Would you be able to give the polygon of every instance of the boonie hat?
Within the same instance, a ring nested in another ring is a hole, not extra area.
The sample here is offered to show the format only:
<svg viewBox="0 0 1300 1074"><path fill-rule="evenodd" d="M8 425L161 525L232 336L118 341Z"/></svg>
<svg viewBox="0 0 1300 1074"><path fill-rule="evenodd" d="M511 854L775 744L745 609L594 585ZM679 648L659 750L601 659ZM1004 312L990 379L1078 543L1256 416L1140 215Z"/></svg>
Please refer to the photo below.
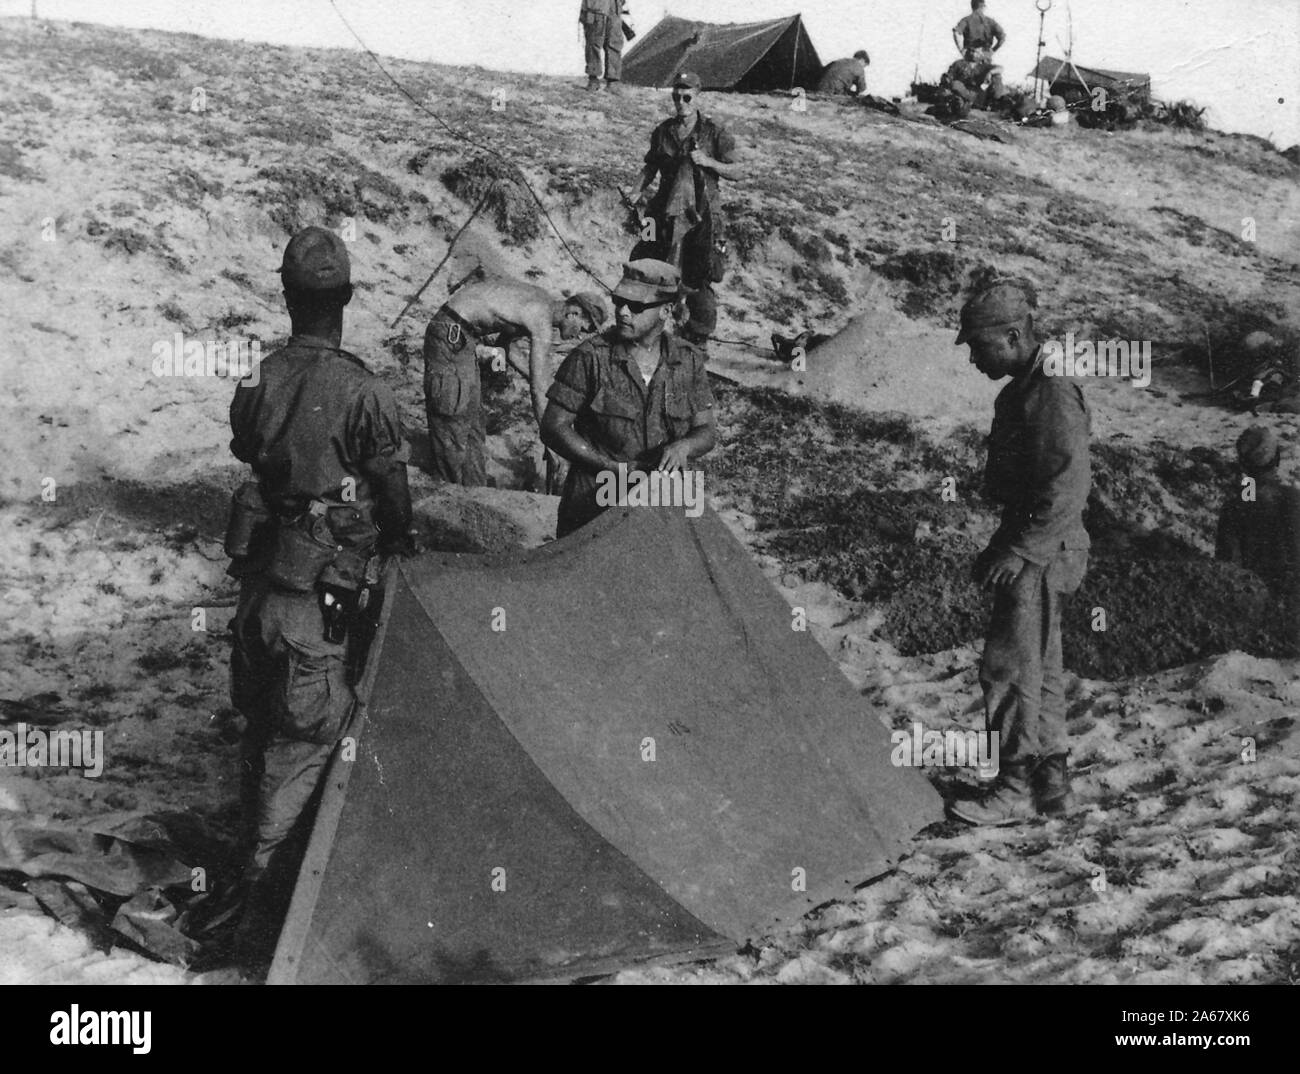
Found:
<svg viewBox="0 0 1300 1074"><path fill-rule="evenodd" d="M665 303L673 300L683 292L678 269L669 263L652 259L639 259L624 265L622 279L612 293L614 298L646 304Z"/></svg>
<svg viewBox="0 0 1300 1074"><path fill-rule="evenodd" d="M345 243L337 234L324 228L313 226L302 229L292 237L285 249L280 272L285 290L294 291L320 291L337 289L350 283L350 261Z"/></svg>
<svg viewBox="0 0 1300 1074"><path fill-rule="evenodd" d="M1038 304L1032 288L1026 281L1006 280L993 283L969 299L961 310L961 328L954 344L964 343L974 331L985 328L1019 324Z"/></svg>
<svg viewBox="0 0 1300 1074"><path fill-rule="evenodd" d="M1277 460L1280 453L1280 443L1272 430L1264 426L1256 425L1246 429L1239 437L1236 446L1239 462L1244 470L1258 471L1270 468Z"/></svg>
<svg viewBox="0 0 1300 1074"><path fill-rule="evenodd" d="M594 292L585 292L572 295L565 299L566 305L575 305L582 309L589 318L594 326L598 328L608 319L608 311L602 296Z"/></svg>

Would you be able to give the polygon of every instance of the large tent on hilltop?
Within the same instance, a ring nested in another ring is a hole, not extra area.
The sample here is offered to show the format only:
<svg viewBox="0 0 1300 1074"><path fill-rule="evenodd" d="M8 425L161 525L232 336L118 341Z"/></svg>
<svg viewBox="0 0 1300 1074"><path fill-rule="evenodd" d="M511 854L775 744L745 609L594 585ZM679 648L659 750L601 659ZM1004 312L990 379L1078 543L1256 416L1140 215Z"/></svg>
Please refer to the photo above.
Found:
<svg viewBox="0 0 1300 1074"><path fill-rule="evenodd" d="M533 551L488 556L432 554L394 566L348 736L330 761L313 830L268 981L272 983L502 982L591 976L641 962L695 959L734 949L890 868L915 832L941 817L941 799L920 773L891 765L891 735L716 515L688 518L681 509L637 507L610 510L577 533Z"/></svg>
<svg viewBox="0 0 1300 1074"><path fill-rule="evenodd" d="M1131 100L1144 100L1150 97L1150 78L1148 74L1089 68L1078 65L1069 59L1064 60L1044 55L1029 77L1042 79L1047 85L1049 93L1059 95L1072 102L1091 96L1093 90L1100 86L1110 96Z"/></svg>
<svg viewBox="0 0 1300 1074"><path fill-rule="evenodd" d="M786 18L756 23L734 24L714 24L667 16L654 26L629 52L624 61L623 77L626 82L649 87L668 87L678 72L685 70L699 74L704 89L760 92L815 87L824 67L809 38L800 14Z"/></svg>

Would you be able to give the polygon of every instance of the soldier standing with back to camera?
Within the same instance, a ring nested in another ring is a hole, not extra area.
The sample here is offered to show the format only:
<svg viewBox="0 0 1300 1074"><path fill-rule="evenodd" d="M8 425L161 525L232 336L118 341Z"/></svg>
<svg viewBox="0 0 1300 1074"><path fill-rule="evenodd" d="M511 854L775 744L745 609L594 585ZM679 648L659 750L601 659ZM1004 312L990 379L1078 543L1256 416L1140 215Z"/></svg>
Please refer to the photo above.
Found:
<svg viewBox="0 0 1300 1074"><path fill-rule="evenodd" d="M354 659L361 608L378 577L378 554L408 554L414 550L402 428L394 395L357 357L341 349L343 310L352 297L348 251L336 234L315 226L298 232L286 247L280 272L293 333L287 344L263 360L255 377L239 384L230 408L233 455L251 466L256 479L238 491L226 548L241 589L233 630L231 703L246 722L241 753L241 826L247 857L241 881L243 914L236 936L238 959L255 968L269 959L298 869L321 775L352 711L354 696L348 665Z"/></svg>

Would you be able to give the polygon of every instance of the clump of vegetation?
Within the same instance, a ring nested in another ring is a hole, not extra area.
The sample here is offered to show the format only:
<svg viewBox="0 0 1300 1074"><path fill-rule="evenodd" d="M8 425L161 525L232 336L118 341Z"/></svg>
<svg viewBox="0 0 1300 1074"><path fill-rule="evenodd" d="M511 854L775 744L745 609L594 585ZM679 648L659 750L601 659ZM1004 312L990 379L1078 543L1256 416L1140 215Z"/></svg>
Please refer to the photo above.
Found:
<svg viewBox="0 0 1300 1074"><path fill-rule="evenodd" d="M1197 107L1193 101L1184 99L1170 103L1165 101L1156 105L1149 116L1154 122L1178 129L1197 131L1204 131L1208 127L1203 117L1207 107Z"/></svg>
<svg viewBox="0 0 1300 1074"><path fill-rule="evenodd" d="M905 655L932 652L979 640L986 628L991 596L974 585L969 573L980 548L968 533L992 530L999 508L979 495L985 456L981 429L965 428L941 443L932 442L915 420L901 415L873 415L767 390L725 388L717 391L726 438L710 471L722 490L756 517L760 547L803 575L829 583L848 598L873 602L883 611L882 633ZM1151 672L1236 648L1265 656L1283 652L1280 610L1260 579L1214 559L1167 531L1189 518L1200 530L1210 530L1228 464L1210 450L1183 452L1170 447L1138 448L1110 443L1093 446L1094 489L1085 521L1094 542L1087 577L1062 617L1066 667L1080 674L1109 679ZM939 494L945 477L955 477L960 498L950 503ZM1108 609L1107 630L1092 630L1091 608Z"/></svg>
<svg viewBox="0 0 1300 1074"><path fill-rule="evenodd" d="M542 218L536 202L528 190L523 175L518 168L495 157L482 154L442 171L441 181L456 196L467 203L476 206L486 197L483 212L493 222L508 244L521 245L538 237L542 230Z"/></svg>
<svg viewBox="0 0 1300 1074"><path fill-rule="evenodd" d="M275 192L267 194L265 202L266 211L272 220L290 234L309 224L320 223L322 216L331 226L346 218L359 216L376 223L384 223L406 212L412 204L427 203L423 195L409 194L388 177L361 164L348 155L335 153L328 156L324 162L274 165L260 169L256 178L272 185Z"/></svg>
<svg viewBox="0 0 1300 1074"><path fill-rule="evenodd" d="M30 169L23 163L21 150L11 142L0 142L0 174L15 180L27 180L35 177L36 173Z"/></svg>

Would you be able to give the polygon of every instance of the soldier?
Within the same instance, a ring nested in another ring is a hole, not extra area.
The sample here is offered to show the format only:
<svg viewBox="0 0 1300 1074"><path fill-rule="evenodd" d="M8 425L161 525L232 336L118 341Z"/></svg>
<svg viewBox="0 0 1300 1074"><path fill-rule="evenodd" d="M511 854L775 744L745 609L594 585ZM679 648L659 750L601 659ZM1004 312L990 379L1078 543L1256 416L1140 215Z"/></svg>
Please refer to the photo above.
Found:
<svg viewBox="0 0 1300 1074"><path fill-rule="evenodd" d="M951 812L970 823L1001 825L1068 809L1069 796L1060 617L1062 596L1077 590L1085 573L1090 540L1081 520L1090 488L1089 444L1090 415L1080 387L1070 379L1045 375L1041 348L1034 336L1032 287L1021 281L997 281L975 295L963 307L957 343L968 342L972 363L991 380L1014 377L996 399L985 478L987 493L1004 507L1001 525L975 564L975 581L996 592L980 675L989 733L999 734L999 773L991 791L980 800L953 803Z"/></svg>
<svg viewBox="0 0 1300 1074"><path fill-rule="evenodd" d="M715 330L717 315L713 283L721 279L724 236L718 187L719 179L738 180L744 175L734 138L722 124L700 111L701 81L697 74L682 72L673 81L674 116L662 122L653 130L634 206L646 208L646 215L654 224L654 236L637 244L630 260L653 259L667 261L679 269L687 297L694 342L708 337ZM656 193L651 198L648 187L658 177Z"/></svg>
<svg viewBox="0 0 1300 1074"><path fill-rule="evenodd" d="M588 78L588 91L596 92L601 89L602 63L605 86L609 92L616 92L621 76L622 52L624 41L624 0L583 0L579 18L584 30L586 70Z"/></svg>
<svg viewBox="0 0 1300 1074"><path fill-rule="evenodd" d="M369 583L378 579L376 554L408 554L414 550L402 428L393 393L356 357L340 348L344 308L352 296L347 248L333 232L312 226L294 235L285 250L280 274L293 332L287 344L260 363L257 380L239 383L230 410L233 455L250 465L257 480L238 493L226 547L242 586L232 629L231 689L233 706L246 720L241 755L241 808L248 857L242 880L244 914L237 934L242 961L254 965L268 958L296 875L311 817L309 807L325 765L350 715L354 698L348 664L358 665L359 613Z"/></svg>
<svg viewBox="0 0 1300 1074"><path fill-rule="evenodd" d="M676 471L709 452L716 443L714 404L701 353L690 343L671 336L665 330L682 285L675 266L644 258L625 265L622 279L613 293L616 316L614 329L574 349L557 372L542 425L542 442L571 463L559 506L557 536L564 536L595 518L603 509L597 502L597 475L625 464L632 470Z"/></svg>
<svg viewBox="0 0 1300 1074"><path fill-rule="evenodd" d="M826 66L816 87L816 92L820 94L850 95L865 96L867 91L866 78L866 68L870 62L868 53L864 50L860 50L851 58L836 60Z"/></svg>
<svg viewBox="0 0 1300 1074"><path fill-rule="evenodd" d="M985 13L985 0L971 0L971 14L962 18L953 29L953 39L964 59L990 63L992 55L1005 44L1006 36L1001 26L990 16Z"/></svg>
<svg viewBox="0 0 1300 1074"><path fill-rule="evenodd" d="M549 361L554 328L564 309L541 287L517 280L491 278L459 288L436 313L427 328L424 343L424 386L434 475L446 481L469 486L486 486L485 430L477 350L486 337L495 335L497 345L509 349L511 342L528 340L529 354L526 373L534 412L539 424L545 409L545 393L550 377Z"/></svg>
<svg viewBox="0 0 1300 1074"><path fill-rule="evenodd" d="M1271 430L1259 425L1246 429L1238 439L1236 449L1243 480L1226 498L1219 518L1216 553L1218 559L1238 564L1262 577L1285 602L1287 620L1285 636L1292 656L1300 652L1300 490L1279 480L1281 445Z"/></svg>

